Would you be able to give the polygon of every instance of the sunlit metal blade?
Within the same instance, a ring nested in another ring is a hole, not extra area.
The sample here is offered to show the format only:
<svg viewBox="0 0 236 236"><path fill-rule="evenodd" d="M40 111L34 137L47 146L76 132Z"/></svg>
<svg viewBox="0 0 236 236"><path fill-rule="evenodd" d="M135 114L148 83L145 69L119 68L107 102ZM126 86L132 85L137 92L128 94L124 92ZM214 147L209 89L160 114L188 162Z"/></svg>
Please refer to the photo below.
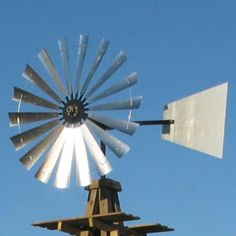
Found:
<svg viewBox="0 0 236 236"><path fill-rule="evenodd" d="M42 90L56 101L59 103L61 103L62 100L51 88L36 72L31 66L27 65L23 73L23 77L30 81L34 83Z"/></svg>
<svg viewBox="0 0 236 236"><path fill-rule="evenodd" d="M64 128L65 132L65 140L61 155L59 164L57 172L55 181L54 186L58 188L68 188L70 183L71 169L74 152L74 141L73 128L65 128L67 127Z"/></svg>
<svg viewBox="0 0 236 236"><path fill-rule="evenodd" d="M38 56L43 65L48 72L49 74L54 80L60 90L64 96L67 96L68 94L61 80L58 72L49 55L49 54L46 49L42 49Z"/></svg>
<svg viewBox="0 0 236 236"><path fill-rule="evenodd" d="M13 99L17 101L33 104L39 106L56 110L58 110L60 109L59 106L42 98L24 90L17 87L14 87L14 92Z"/></svg>
<svg viewBox="0 0 236 236"><path fill-rule="evenodd" d="M136 84L138 80L137 74L136 72L131 74L127 77L127 78L121 81L110 87L104 91L93 97L89 99L88 98L88 103L92 103L106 97L121 91L130 87Z"/></svg>
<svg viewBox="0 0 236 236"><path fill-rule="evenodd" d="M58 44L61 57L63 69L64 69L65 76L68 92L69 95L71 95L73 90L72 88L71 77L71 69L69 57L69 53L67 41L66 39L60 39L59 41L58 39Z"/></svg>
<svg viewBox="0 0 236 236"><path fill-rule="evenodd" d="M77 95L80 88L80 82L83 69L84 62L85 60L86 54L88 43L88 39L89 39L88 35L80 35L79 41L78 58L76 73L75 93Z"/></svg>
<svg viewBox="0 0 236 236"><path fill-rule="evenodd" d="M124 52L122 50L117 57L116 57L114 61L107 70L98 81L88 92L85 96L87 98L88 98L100 87L104 84L117 69L125 62L127 58Z"/></svg>
<svg viewBox="0 0 236 236"><path fill-rule="evenodd" d="M90 108L88 109L92 111L107 110L123 110L138 109L140 106L142 98L142 96L137 96L139 97L135 97L128 99L130 100L125 100L117 101L109 103L96 105L88 107Z"/></svg>
<svg viewBox="0 0 236 236"><path fill-rule="evenodd" d="M129 146L124 143L120 140L116 138L112 135L108 133L98 126L92 122L88 120L86 120L85 124L87 125L89 129L94 131L99 137L103 143L109 147L111 151L115 153L118 157L121 157L126 154L129 150L130 149Z"/></svg>
<svg viewBox="0 0 236 236"><path fill-rule="evenodd" d="M106 175L111 172L112 168L110 164L99 146L91 133L86 125L87 124L84 124L79 127L81 127L84 139L89 152L95 162L97 169L100 175L102 176Z"/></svg>
<svg viewBox="0 0 236 236"><path fill-rule="evenodd" d="M35 176L38 180L46 184L49 180L54 169L60 154L65 140L64 128L59 135L55 142L48 153L44 162L41 166L39 170L37 172Z"/></svg>
<svg viewBox="0 0 236 236"><path fill-rule="evenodd" d="M16 150L18 150L23 147L27 144L32 141L36 138L45 133L51 129L56 126L60 123L60 120L58 119L51 121L45 124L41 125L37 127L24 132L14 136L10 138L15 147Z"/></svg>
<svg viewBox="0 0 236 236"><path fill-rule="evenodd" d="M90 114L89 112L88 117L90 118L113 129L115 129L127 134L132 135L133 135L136 130L139 126L139 124L129 121L116 119L111 117L100 115Z"/></svg>
<svg viewBox="0 0 236 236"><path fill-rule="evenodd" d="M52 131L41 141L36 145L22 157L21 156L20 160L24 166L28 169L31 169L34 165L39 159L41 157L48 147L56 138L60 133L63 128L63 125L60 125Z"/></svg>
<svg viewBox="0 0 236 236"><path fill-rule="evenodd" d="M78 183L82 186L89 186L87 185L91 184L91 178L88 160L85 144L83 136L80 127L76 127L75 129L74 127L74 140L75 146L76 164L77 173Z"/></svg>
<svg viewBox="0 0 236 236"><path fill-rule="evenodd" d="M106 52L109 45L109 42L107 40L103 39L101 42L99 50L97 54L94 62L91 67L84 83L81 90L81 95L84 95L91 80L96 71L102 60Z"/></svg>
<svg viewBox="0 0 236 236"><path fill-rule="evenodd" d="M39 121L48 119L52 119L58 117L58 113L40 112L10 112L8 113L10 122L10 126L15 126L19 124L24 124Z"/></svg>
<svg viewBox="0 0 236 236"><path fill-rule="evenodd" d="M164 114L164 119L174 120L174 124L164 126L162 137L164 139L207 154L220 158L222 158L223 154L225 122L227 99L227 94L228 82L222 84L176 101L167 105Z"/></svg>

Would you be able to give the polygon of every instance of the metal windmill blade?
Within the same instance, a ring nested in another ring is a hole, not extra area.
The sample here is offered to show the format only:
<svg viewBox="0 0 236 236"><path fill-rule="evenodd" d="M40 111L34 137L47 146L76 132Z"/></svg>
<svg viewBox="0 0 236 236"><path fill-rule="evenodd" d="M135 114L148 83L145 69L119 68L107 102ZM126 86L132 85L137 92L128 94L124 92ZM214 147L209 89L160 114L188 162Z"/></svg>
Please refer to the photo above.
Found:
<svg viewBox="0 0 236 236"><path fill-rule="evenodd" d="M138 78L137 73L132 73L122 80L106 87L106 83L121 66L126 61L127 57L122 50L100 77L96 76L96 72L101 65L107 51L109 44L108 40L103 39L88 72L84 71L84 65L86 62L86 56L88 52L88 41L89 39L87 35L80 35L78 50L78 59L76 65L75 79L73 79L69 54L69 49L66 38L58 41L59 52L64 73L62 78L52 58L47 49L42 49L38 56L43 66L46 70L54 83L56 89L51 86L51 82L43 78L31 66L27 64L22 76L33 83L45 96L34 94L30 91L27 91L20 88L14 87L14 91L13 100L23 103L29 103L35 106L35 111L27 111L9 112L9 116L10 126L23 126L31 125L29 128L10 138L17 150L23 148L31 143L32 147L20 159L23 165L28 169L39 167L36 171L35 178L44 183L48 183L55 175L54 186L61 188L69 188L72 169L75 166L77 182L83 186L90 185L92 177L90 162L94 162L100 176L107 175L112 169L111 165L106 157L103 148L98 144L100 142L108 147L117 157L121 157L129 151L129 146L117 138L107 132L108 129L114 129L126 134L132 135L140 125L130 121L115 118L111 116L103 115L101 111L113 111L130 110L139 108L142 98L141 96L135 97L131 97L127 91L128 98L120 100L109 99L114 95L129 89L138 82ZM104 102L100 103L103 98Z"/></svg>

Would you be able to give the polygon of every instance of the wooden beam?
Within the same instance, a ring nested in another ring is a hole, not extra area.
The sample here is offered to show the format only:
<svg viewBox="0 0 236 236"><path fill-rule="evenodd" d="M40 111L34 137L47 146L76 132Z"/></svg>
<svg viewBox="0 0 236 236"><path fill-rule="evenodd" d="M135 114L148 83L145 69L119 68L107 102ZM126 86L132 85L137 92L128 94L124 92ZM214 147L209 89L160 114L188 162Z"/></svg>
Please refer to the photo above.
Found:
<svg viewBox="0 0 236 236"><path fill-rule="evenodd" d="M89 227L94 228L100 230L102 230L108 232L114 230L114 228L112 224L108 224L101 221L92 217L90 217L89 220Z"/></svg>
<svg viewBox="0 0 236 236"><path fill-rule="evenodd" d="M98 193L97 189L92 189L89 194L88 202L87 203L86 208L86 212L85 214L89 216L91 215L98 214L99 214L99 206L98 197Z"/></svg>
<svg viewBox="0 0 236 236"><path fill-rule="evenodd" d="M108 189L118 192L122 191L121 186L121 184L117 181L112 180L108 178L104 178L106 179L101 179L93 181L92 184L85 188L85 189L89 191L93 189L107 188Z"/></svg>
<svg viewBox="0 0 236 236"><path fill-rule="evenodd" d="M103 231L107 233L108 232L113 232L114 235L115 233L115 232L119 235L126 235L139 236L143 236L144 234L131 229L125 226L119 224L107 223L104 222L97 219L95 219L92 217L90 217L89 220L89 226L98 230Z"/></svg>
<svg viewBox="0 0 236 236"><path fill-rule="evenodd" d="M62 221L58 221L57 228L58 231L60 231L68 233L75 235L78 235L79 236L81 232L81 230L76 227L72 226L69 224Z"/></svg>
<svg viewBox="0 0 236 236"><path fill-rule="evenodd" d="M141 233L147 233L145 234L150 233L161 232L174 231L174 229L173 228L169 228L168 226L163 225L156 223L158 224L148 224L144 225L130 226L128 227L131 229Z"/></svg>

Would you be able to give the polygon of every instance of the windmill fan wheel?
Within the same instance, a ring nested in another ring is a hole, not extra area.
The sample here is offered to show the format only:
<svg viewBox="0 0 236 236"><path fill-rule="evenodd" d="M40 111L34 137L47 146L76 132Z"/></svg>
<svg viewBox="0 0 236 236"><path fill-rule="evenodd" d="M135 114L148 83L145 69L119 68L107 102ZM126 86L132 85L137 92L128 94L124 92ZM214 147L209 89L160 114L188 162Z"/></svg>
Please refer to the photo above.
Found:
<svg viewBox="0 0 236 236"><path fill-rule="evenodd" d="M39 59L53 81L55 88L50 85L30 65L26 65L25 69L23 73L23 77L32 82L46 98L20 88L14 87L13 99L19 102L30 104L41 109L39 112L9 112L10 126L26 125L41 122L38 126L29 129L10 138L16 149L18 150L31 143L41 136L41 140L37 143L20 158L20 162L29 170L43 157L42 163L35 175L38 180L47 184L52 177L52 173L55 171L54 187L65 188L69 187L72 167L75 160L76 174L77 182L82 186L86 186L91 183L90 158L94 162L100 176L106 175L113 169L97 141L98 139L107 146L116 156L121 157L129 151L129 146L105 130L107 129L114 129L126 134L131 135L135 132L139 125L137 123L107 115L103 115L101 111L114 111L138 109L142 100L141 96L133 97L129 97L125 100L117 100L109 102L100 103L100 101L131 87L138 82L138 78L137 73L132 73L123 79L106 88L103 86L128 58L122 50L102 75L95 79L95 74L109 46L109 42L104 39L101 42L94 60L87 73L83 71L88 47L88 35L79 35L78 56L75 75L72 79L68 45L66 39L62 39L58 41L58 45L64 74L64 83L51 57L46 49L42 49L38 55ZM42 108L47 110L42 112Z"/></svg>

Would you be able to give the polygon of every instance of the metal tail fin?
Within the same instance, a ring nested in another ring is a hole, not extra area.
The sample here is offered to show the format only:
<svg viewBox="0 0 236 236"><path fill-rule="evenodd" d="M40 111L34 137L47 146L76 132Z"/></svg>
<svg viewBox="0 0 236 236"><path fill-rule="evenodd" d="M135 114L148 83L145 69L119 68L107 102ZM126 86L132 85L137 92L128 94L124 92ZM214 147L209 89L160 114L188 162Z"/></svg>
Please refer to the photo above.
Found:
<svg viewBox="0 0 236 236"><path fill-rule="evenodd" d="M223 154L224 133L225 125L227 94L228 83L227 82L217 86L174 102L167 105L164 114L164 119L173 119L175 124L171 125L168 130L164 125L164 131L161 138L207 154L220 158L222 158Z"/></svg>

